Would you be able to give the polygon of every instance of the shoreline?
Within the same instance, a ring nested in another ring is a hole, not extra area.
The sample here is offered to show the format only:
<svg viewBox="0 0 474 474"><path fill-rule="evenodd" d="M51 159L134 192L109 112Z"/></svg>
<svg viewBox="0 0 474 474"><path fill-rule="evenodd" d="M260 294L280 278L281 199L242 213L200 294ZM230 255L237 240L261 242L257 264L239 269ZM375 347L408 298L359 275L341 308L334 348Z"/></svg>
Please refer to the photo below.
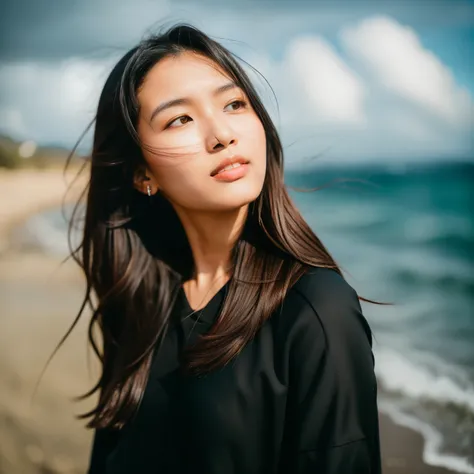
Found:
<svg viewBox="0 0 474 474"><path fill-rule="evenodd" d="M441 467L437 467L426 464L423 460L423 453L426 441L420 433L410 428L398 424L391 419L389 415L379 411L379 419L383 466L382 474L458 474L458 472Z"/></svg>

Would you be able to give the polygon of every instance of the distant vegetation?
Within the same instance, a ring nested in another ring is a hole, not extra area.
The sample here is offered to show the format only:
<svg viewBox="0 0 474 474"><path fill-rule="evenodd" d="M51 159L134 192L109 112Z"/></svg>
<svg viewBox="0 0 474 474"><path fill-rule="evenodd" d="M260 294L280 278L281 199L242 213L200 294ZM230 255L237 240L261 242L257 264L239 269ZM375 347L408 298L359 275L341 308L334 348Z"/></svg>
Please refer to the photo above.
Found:
<svg viewBox="0 0 474 474"><path fill-rule="evenodd" d="M59 147L49 147L39 146L32 141L18 142L8 137L0 135L0 168L14 169L31 168L43 169L46 168L60 168L64 167L67 158L71 150ZM77 163L79 155L75 155L73 161Z"/></svg>

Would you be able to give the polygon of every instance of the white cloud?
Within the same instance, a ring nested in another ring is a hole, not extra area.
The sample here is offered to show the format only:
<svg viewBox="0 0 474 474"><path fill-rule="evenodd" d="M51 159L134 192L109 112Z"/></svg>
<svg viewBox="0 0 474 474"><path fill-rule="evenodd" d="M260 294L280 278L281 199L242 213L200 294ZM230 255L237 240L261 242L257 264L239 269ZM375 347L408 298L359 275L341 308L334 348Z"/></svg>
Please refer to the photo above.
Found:
<svg viewBox="0 0 474 474"><path fill-rule="evenodd" d="M339 31L346 55L338 54L336 50L318 36L297 38L291 43L281 63L274 69L272 79L277 76L283 105L282 114L288 119L283 122L291 144L295 139L302 142L298 150L292 149L290 164L298 166L299 156L323 154L321 161L382 160L422 159L431 161L435 157L471 157L474 150L472 141L474 108L472 99L467 91L457 85L449 68L431 52L424 49L415 32L386 17L373 17ZM312 106L314 118L309 122L303 112ZM360 121L349 118L360 117Z"/></svg>
<svg viewBox="0 0 474 474"><path fill-rule="evenodd" d="M10 133L17 138L71 145L75 142L95 114L100 91L110 67L109 62L84 60L79 58L71 58L59 63L42 63L30 62L7 64L0 68L0 86L2 90L2 101L0 107L1 125L4 132Z"/></svg>
<svg viewBox="0 0 474 474"><path fill-rule="evenodd" d="M415 31L408 27L400 25L393 19L383 16L379 16L363 20L358 25L344 29L340 35L343 44L349 53L371 72L379 82L389 90L408 100L420 105L439 117L453 124L465 124L472 114L473 106L472 99L467 91L456 84L452 73L435 54L423 47Z"/></svg>
<svg viewBox="0 0 474 474"><path fill-rule="evenodd" d="M281 69L285 71L296 87L296 90L301 90L302 106L305 102L317 119L325 122L338 124L345 123L356 125L364 124L366 120L364 109L364 87L361 81L339 56L333 47L322 38L313 36L303 36L295 39L289 44Z"/></svg>
<svg viewBox="0 0 474 474"><path fill-rule="evenodd" d="M20 110L13 107L0 107L0 124L3 124L7 132L15 136L22 137L26 136L28 133L27 127L25 125Z"/></svg>

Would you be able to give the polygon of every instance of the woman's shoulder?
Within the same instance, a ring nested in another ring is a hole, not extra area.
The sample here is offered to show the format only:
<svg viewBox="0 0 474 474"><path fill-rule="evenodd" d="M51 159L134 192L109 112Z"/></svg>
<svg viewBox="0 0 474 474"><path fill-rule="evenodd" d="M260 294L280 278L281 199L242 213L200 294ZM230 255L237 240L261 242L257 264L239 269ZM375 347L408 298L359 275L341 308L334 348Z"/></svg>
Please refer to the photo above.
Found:
<svg viewBox="0 0 474 474"><path fill-rule="evenodd" d="M345 279L341 274L331 268L319 267L312 267L290 288L288 297L293 298L298 298L302 300L313 309L314 313L321 317L325 317L335 313L346 312L349 310L355 310L360 311L360 306L358 296L355 290Z"/></svg>
<svg viewBox="0 0 474 474"><path fill-rule="evenodd" d="M325 295L326 299L330 299L333 294L347 298L357 298L357 294L355 290L342 274L339 270L327 267L310 267L298 280L291 288L294 291L298 291L308 297L316 296L320 299Z"/></svg>
<svg viewBox="0 0 474 474"><path fill-rule="evenodd" d="M306 331L315 337L324 338L327 345L330 338L336 344L343 341L348 342L352 339L366 339L372 345L371 329L362 312L357 293L351 285L334 269L320 267L312 267L289 289L284 302L280 316L284 322L287 331L294 331L298 329Z"/></svg>

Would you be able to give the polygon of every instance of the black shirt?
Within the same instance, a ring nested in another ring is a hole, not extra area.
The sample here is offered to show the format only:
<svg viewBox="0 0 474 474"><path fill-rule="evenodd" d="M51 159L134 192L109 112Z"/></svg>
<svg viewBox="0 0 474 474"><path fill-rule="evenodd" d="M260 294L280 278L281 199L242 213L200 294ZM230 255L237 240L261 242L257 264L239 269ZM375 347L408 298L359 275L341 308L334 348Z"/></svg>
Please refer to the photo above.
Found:
<svg viewBox="0 0 474 474"><path fill-rule="evenodd" d="M160 350L155 353L145 393L136 417L121 432L96 429L88 474L197 474L380 474L381 469L376 380L370 328L362 313L356 293L347 282L334 271L322 268L312 268L288 292L283 304L261 328L255 337L233 361L222 369L201 377L182 377L178 370L178 356L184 345L195 342L197 335L209 330L218 315L228 284L224 285L201 312L188 316L192 312L182 287L174 310L177 322L168 333Z"/></svg>

